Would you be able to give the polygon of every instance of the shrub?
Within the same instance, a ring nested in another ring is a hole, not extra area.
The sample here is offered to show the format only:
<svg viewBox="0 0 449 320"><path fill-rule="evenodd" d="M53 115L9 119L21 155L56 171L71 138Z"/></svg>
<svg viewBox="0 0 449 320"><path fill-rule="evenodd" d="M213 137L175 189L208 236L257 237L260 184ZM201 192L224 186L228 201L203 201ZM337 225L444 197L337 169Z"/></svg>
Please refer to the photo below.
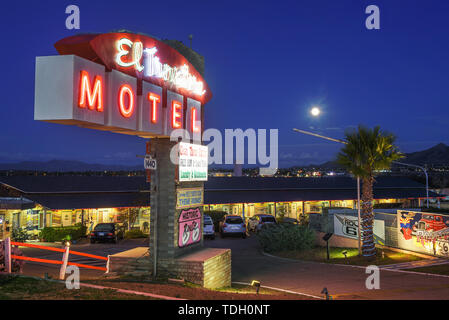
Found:
<svg viewBox="0 0 449 320"><path fill-rule="evenodd" d="M87 227L79 223L74 226L66 227L47 227L43 228L38 237L43 241L49 242L62 241L67 239L70 240L78 240L86 235Z"/></svg>
<svg viewBox="0 0 449 320"><path fill-rule="evenodd" d="M25 241L30 239L31 236L28 234L25 228L14 228L12 231L11 235L11 239L14 241L21 242L25 242Z"/></svg>
<svg viewBox="0 0 449 320"><path fill-rule="evenodd" d="M143 233L140 229L135 229L127 231L126 230L124 237L125 239L129 239L144 238L148 237L148 234Z"/></svg>
<svg viewBox="0 0 449 320"><path fill-rule="evenodd" d="M305 226L289 224L264 224L257 236L257 237L264 251L269 252L278 252L286 250L298 250L298 251L312 248L315 241L315 234L313 230Z"/></svg>
<svg viewBox="0 0 449 320"><path fill-rule="evenodd" d="M224 211L204 211L204 215L209 215L212 219L214 224L214 228L216 231L219 230L219 222L223 219L225 215L228 215L228 213Z"/></svg>

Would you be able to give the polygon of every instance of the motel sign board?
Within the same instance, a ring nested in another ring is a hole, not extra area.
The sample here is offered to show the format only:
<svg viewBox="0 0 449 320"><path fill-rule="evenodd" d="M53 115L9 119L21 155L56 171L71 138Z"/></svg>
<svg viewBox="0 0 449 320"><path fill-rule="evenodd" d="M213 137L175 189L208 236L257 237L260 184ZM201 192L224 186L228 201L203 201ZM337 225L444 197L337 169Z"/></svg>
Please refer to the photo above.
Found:
<svg viewBox="0 0 449 320"><path fill-rule="evenodd" d="M211 99L210 90L199 72L179 52L163 42L146 35L119 32L95 35L80 35L62 39L54 45L61 56L36 57L35 96L35 120L72 125L150 138L155 137L169 137L173 130L184 129L195 137L202 132L202 106Z"/></svg>

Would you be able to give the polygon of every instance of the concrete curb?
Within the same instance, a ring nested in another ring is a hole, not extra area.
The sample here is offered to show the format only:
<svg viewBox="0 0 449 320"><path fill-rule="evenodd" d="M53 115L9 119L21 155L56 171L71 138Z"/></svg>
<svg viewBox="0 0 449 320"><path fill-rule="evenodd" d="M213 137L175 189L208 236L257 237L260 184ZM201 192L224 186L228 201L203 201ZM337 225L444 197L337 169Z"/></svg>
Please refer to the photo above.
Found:
<svg viewBox="0 0 449 320"><path fill-rule="evenodd" d="M297 292L289 290L278 288L266 286L261 285L260 287L263 288L274 290L278 291L292 294L305 296L317 299L324 300L326 300L322 297L316 296L304 293ZM251 286L251 284L249 283L239 282L235 282L233 281L232 283Z"/></svg>
<svg viewBox="0 0 449 320"><path fill-rule="evenodd" d="M318 262L303 260L299 260L287 258L279 257L269 254L263 251L261 251L262 254L269 257L280 260L283 260L291 262L301 262L326 265L344 267L349 267L362 269L366 269L366 267L364 266L351 265L337 264ZM449 278L449 275L445 275L428 273L412 271L402 270L397 270L393 269L383 268L389 265L385 265L383 266L378 266L381 271L405 273L419 275L431 276L438 277Z"/></svg>

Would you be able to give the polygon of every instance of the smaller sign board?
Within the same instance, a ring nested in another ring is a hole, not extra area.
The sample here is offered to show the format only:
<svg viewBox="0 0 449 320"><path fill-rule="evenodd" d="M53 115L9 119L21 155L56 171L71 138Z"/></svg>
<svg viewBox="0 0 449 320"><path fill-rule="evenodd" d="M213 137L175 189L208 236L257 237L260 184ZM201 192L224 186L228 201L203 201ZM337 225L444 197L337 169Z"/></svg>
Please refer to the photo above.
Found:
<svg viewBox="0 0 449 320"><path fill-rule="evenodd" d="M157 168L157 163L156 159L151 158L151 156L147 155L144 159L144 168L147 170L156 170Z"/></svg>
<svg viewBox="0 0 449 320"><path fill-rule="evenodd" d="M335 234L341 236L354 239L358 239L358 218L350 215L334 214L334 230ZM383 220L379 220L375 219L373 227L374 237L375 243L383 245L385 244L385 223Z"/></svg>
<svg viewBox="0 0 449 320"><path fill-rule="evenodd" d="M187 208L195 206L203 205L204 192L203 188L187 188L183 189L177 189L177 199L176 208L179 209Z"/></svg>
<svg viewBox="0 0 449 320"><path fill-rule="evenodd" d="M178 246L181 247L185 247L198 242L201 240L201 222L202 216L201 211L199 207L195 208L181 210L178 221L179 225Z"/></svg>
<svg viewBox="0 0 449 320"><path fill-rule="evenodd" d="M178 180L182 182L185 181L207 181L208 175L208 147L196 144L192 144L180 142L178 146L179 158L179 167L178 174L179 172Z"/></svg>

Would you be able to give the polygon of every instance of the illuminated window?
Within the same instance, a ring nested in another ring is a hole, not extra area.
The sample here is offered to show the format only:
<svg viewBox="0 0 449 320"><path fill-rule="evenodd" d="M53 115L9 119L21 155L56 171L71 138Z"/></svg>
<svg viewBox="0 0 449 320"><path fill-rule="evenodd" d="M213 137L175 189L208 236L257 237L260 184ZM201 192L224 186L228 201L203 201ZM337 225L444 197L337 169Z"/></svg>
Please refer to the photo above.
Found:
<svg viewBox="0 0 449 320"><path fill-rule="evenodd" d="M119 92L119 110L122 116L126 118L128 118L132 116L134 109L134 94L131 87L129 85L125 84L120 87ZM125 95L129 96L128 97L128 104L126 107L125 100Z"/></svg>
<svg viewBox="0 0 449 320"><path fill-rule="evenodd" d="M175 128L181 128L182 126L181 120L182 114L182 105L181 103L177 101L173 101L172 104L172 127Z"/></svg>
<svg viewBox="0 0 449 320"><path fill-rule="evenodd" d="M151 104L151 114L150 119L152 123L157 123L157 105L159 101L160 103L160 96L156 94L150 92L148 95L148 99L150 100Z"/></svg>
<svg viewBox="0 0 449 320"><path fill-rule="evenodd" d="M93 90L92 89L90 81L89 73L83 70L81 73L80 81L79 104L79 108L84 108L88 107L90 110L94 110L96 105L96 111L103 112L103 81L101 77L97 75L94 79Z"/></svg>

